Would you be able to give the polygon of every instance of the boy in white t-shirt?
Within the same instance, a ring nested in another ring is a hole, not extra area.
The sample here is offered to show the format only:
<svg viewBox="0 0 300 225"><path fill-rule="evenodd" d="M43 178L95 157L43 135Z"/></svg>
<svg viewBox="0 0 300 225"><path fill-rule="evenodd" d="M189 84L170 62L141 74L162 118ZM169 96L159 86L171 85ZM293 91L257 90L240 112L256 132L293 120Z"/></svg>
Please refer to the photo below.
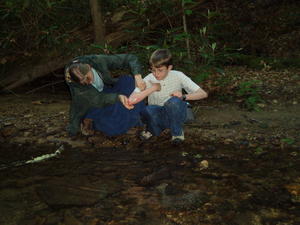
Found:
<svg viewBox="0 0 300 225"><path fill-rule="evenodd" d="M173 70L172 60L172 56L169 50L165 49L159 49L152 53L149 61L151 68L151 73L144 78L144 80L148 88L152 83L160 83L161 87L161 91L152 93L148 98L148 106L141 112L142 120L147 125L147 130L141 133L141 139L148 139L153 135L158 136L164 129L170 129L172 137L172 142L177 143L184 141L184 137L183 126L186 119L187 103L186 101L203 99L207 97L207 93L182 72ZM181 93L183 88L188 94Z"/></svg>

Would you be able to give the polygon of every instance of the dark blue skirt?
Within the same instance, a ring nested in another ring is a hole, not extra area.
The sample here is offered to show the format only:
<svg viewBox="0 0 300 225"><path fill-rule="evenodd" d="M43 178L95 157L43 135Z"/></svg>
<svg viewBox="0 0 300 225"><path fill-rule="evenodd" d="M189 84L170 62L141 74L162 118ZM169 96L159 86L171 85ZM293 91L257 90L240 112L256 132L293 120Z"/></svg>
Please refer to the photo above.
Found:
<svg viewBox="0 0 300 225"><path fill-rule="evenodd" d="M102 108L93 108L87 113L85 117L93 120L93 128L104 133L109 136L114 136L124 134L131 128L137 126L141 126L140 113L145 107L144 100L136 105L132 110L126 109L120 101L116 103ZM135 88L135 83L134 79L130 76L125 75L120 77L113 87L109 87L105 86L102 92L109 93L117 93L122 94L128 97L132 93Z"/></svg>

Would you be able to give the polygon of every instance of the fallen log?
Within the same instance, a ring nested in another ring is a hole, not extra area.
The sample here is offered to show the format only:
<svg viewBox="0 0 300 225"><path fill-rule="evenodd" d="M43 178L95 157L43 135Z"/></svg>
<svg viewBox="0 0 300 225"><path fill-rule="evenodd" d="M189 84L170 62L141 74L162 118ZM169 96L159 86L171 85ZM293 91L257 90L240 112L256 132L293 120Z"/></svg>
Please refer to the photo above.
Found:
<svg viewBox="0 0 300 225"><path fill-rule="evenodd" d="M48 74L56 70L63 68L73 57L69 56L70 57L58 57L52 60L53 61L41 62L35 66L29 65L28 65L22 68L22 67L18 68L12 72L11 73L11 74L7 76L7 78L0 81L1 89L5 92L13 89L23 85L36 79L43 76Z"/></svg>

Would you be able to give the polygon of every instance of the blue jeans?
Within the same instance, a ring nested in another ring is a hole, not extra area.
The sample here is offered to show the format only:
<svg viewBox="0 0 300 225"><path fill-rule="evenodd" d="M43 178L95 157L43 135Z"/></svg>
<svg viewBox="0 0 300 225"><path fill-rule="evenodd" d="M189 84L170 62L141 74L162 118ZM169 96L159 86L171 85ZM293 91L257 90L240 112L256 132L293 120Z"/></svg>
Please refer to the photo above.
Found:
<svg viewBox="0 0 300 225"><path fill-rule="evenodd" d="M117 102L117 103L100 108L94 108L89 111L85 117L93 120L93 128L104 133L109 136L114 136L124 134L131 128L137 126L141 126L140 116L140 112L145 108L145 103L141 102L135 105L135 107L131 110L126 109L121 102ZM102 92L109 93L117 93L122 94L128 96L132 93L135 88L135 81L132 77L128 76L121 76L118 80L113 87L109 87L105 86Z"/></svg>
<svg viewBox="0 0 300 225"><path fill-rule="evenodd" d="M187 103L183 101L177 97L171 97L163 106L151 105L147 106L141 113L142 121L146 124L147 128L153 135L158 136L162 131L166 129L171 129L171 136L179 136L183 134L183 126L186 119Z"/></svg>

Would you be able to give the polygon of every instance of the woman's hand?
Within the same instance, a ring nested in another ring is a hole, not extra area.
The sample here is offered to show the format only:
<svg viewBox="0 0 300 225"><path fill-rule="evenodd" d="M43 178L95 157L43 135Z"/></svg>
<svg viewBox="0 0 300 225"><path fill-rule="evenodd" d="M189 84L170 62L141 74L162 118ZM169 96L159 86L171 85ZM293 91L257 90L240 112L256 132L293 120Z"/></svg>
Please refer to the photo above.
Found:
<svg viewBox="0 0 300 225"><path fill-rule="evenodd" d="M128 98L124 95L119 95L119 99L121 103L122 103L124 107L130 110L134 108L134 106L130 104Z"/></svg>
<svg viewBox="0 0 300 225"><path fill-rule="evenodd" d="M146 84L142 78L143 77L139 74L138 74L134 76L135 78L135 83L136 87L138 87L141 91L145 90L146 86Z"/></svg>

